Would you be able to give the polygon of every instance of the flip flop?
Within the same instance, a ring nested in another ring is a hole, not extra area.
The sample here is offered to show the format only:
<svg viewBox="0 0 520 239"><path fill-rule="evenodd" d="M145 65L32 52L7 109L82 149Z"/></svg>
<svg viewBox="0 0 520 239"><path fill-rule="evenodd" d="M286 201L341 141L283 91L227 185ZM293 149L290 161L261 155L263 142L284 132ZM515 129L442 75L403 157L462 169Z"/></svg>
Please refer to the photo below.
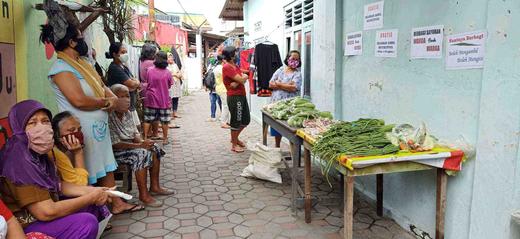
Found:
<svg viewBox="0 0 520 239"><path fill-rule="evenodd" d="M237 147L232 147L231 151L237 153L243 153L245 150L239 146L238 148L240 149L235 148Z"/></svg>
<svg viewBox="0 0 520 239"><path fill-rule="evenodd" d="M157 200L156 200L152 203L144 203L144 202L142 203L148 207L157 208L164 206L163 205L163 203Z"/></svg>
<svg viewBox="0 0 520 239"><path fill-rule="evenodd" d="M145 206L144 206L137 204L132 207L128 209L126 209L118 213L111 213L114 215L119 215L123 214L136 212L141 211L145 209Z"/></svg>
<svg viewBox="0 0 520 239"><path fill-rule="evenodd" d="M175 192L174 191L170 191L166 190L162 192L154 192L150 191L150 194L153 196L166 196L175 194Z"/></svg>
<svg viewBox="0 0 520 239"><path fill-rule="evenodd" d="M110 223L108 223L104 230L104 232L111 231L109 230L113 229L113 225Z"/></svg>
<svg viewBox="0 0 520 239"><path fill-rule="evenodd" d="M243 148L247 147L246 146L245 143L241 142L243 141L239 141L238 140L237 145Z"/></svg>
<svg viewBox="0 0 520 239"><path fill-rule="evenodd" d="M159 136L154 136L150 138L153 140L162 140L163 138Z"/></svg>

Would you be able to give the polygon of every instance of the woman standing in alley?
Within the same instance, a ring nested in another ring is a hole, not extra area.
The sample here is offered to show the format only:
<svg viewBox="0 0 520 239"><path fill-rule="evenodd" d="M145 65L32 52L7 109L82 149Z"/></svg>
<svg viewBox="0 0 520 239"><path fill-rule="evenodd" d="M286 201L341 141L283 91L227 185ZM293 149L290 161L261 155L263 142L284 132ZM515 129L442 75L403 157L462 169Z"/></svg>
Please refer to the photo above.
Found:
<svg viewBox="0 0 520 239"><path fill-rule="evenodd" d="M238 139L240 134L250 122L250 115L248 103L246 97L246 93L244 84L248 78L247 76L242 73L239 67L235 63L236 57L236 47L229 46L224 48L222 54L227 63L223 65L222 74L223 79L227 92L227 102L231 117L230 119L232 151L238 153L244 152L245 144Z"/></svg>
<svg viewBox="0 0 520 239"><path fill-rule="evenodd" d="M172 102L172 119L170 123L169 128L180 128L180 126L175 123L174 122L175 118L180 118L177 113L178 109L179 100L182 94L182 74L177 64L175 63L174 58L172 53L168 53L168 70L171 72L173 80L173 84L169 92Z"/></svg>
<svg viewBox="0 0 520 239"><path fill-rule="evenodd" d="M140 127L140 122L136 108L138 91L140 87L140 82L136 79L134 77L130 70L127 66L129 60L129 56L126 47L120 42L115 42L110 45L109 50L106 54L106 59L113 59L113 60L108 69L107 76L107 82L109 87L116 84L121 84L127 86L130 92L130 112L135 125Z"/></svg>
<svg viewBox="0 0 520 239"><path fill-rule="evenodd" d="M88 47L80 31L70 23L64 30L61 25L53 26L58 19L50 19L49 24L43 26L40 38L42 42L52 44L58 53L57 58L50 70L48 77L56 97L59 112L69 111L78 117L83 128L85 146L84 151L86 168L89 174L88 180L89 184L96 184L110 188L116 186L113 172L118 168L112 150L108 127L108 116L107 111L129 107L129 101L117 98L103 82L90 63L82 58L88 54ZM112 213L120 213L145 209L141 206L129 204L118 198L114 198L112 202ZM54 30L59 28L59 34ZM62 38L58 38L61 33Z"/></svg>
<svg viewBox="0 0 520 239"><path fill-rule="evenodd" d="M223 81L222 72L223 64L225 64L225 60L224 62L222 55L218 55L217 57L218 63L216 67L214 69L215 81L216 83L215 90L222 102L221 117L220 115L221 124L221 128L228 129L230 128L229 121L230 115L227 103L227 91Z"/></svg>
<svg viewBox="0 0 520 239"><path fill-rule="evenodd" d="M269 83L269 86L272 90L271 103L281 100L292 98L300 95L301 83L302 76L299 70L301 64L299 51L295 50L291 50L284 60L285 66L281 67L273 74ZM271 136L275 137L275 145L278 149L281 143L281 134L275 130L271 128Z"/></svg>
<svg viewBox="0 0 520 239"><path fill-rule="evenodd" d="M169 90L173 83L171 72L167 70L168 63L167 54L161 51L155 56L154 67L149 68L147 71L147 81L144 93L144 140L148 139L149 130L152 123L159 121L162 123L163 143L165 145L169 144L168 137L168 131L171 118L171 101L169 95Z"/></svg>

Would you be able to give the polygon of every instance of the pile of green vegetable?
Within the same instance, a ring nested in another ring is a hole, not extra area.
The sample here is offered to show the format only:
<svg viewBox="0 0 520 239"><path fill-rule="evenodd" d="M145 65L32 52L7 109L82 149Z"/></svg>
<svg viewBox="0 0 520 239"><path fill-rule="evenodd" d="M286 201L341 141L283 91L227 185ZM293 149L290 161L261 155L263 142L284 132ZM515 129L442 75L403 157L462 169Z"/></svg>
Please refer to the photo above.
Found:
<svg viewBox="0 0 520 239"><path fill-rule="evenodd" d="M369 156L389 154L397 152L400 148L392 144L386 137L386 133L392 131L394 125L385 125L384 120L374 119L361 119L351 122L340 122L331 126L314 145L312 150L314 154L323 160L327 161L326 165L322 168L322 173L328 177L329 170L338 163L338 158L343 155L352 156Z"/></svg>
<svg viewBox="0 0 520 239"><path fill-rule="evenodd" d="M290 126L299 128L303 127L303 121L307 119L323 118L332 119L332 114L326 111L322 112L316 110L315 105L308 100L300 97L297 97L277 102L272 108L271 106L270 112L274 118L282 120L287 120Z"/></svg>

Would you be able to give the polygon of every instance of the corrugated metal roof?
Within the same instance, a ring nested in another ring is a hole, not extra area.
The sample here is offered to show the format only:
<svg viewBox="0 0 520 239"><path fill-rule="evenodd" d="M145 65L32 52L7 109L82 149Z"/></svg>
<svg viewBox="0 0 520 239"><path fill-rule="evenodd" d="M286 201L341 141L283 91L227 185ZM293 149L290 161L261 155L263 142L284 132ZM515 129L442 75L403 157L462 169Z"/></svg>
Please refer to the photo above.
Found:
<svg viewBox="0 0 520 239"><path fill-rule="evenodd" d="M243 5L244 1L242 0L226 0L226 1L222 10L219 17L220 18L224 20L236 21L240 21L243 20Z"/></svg>

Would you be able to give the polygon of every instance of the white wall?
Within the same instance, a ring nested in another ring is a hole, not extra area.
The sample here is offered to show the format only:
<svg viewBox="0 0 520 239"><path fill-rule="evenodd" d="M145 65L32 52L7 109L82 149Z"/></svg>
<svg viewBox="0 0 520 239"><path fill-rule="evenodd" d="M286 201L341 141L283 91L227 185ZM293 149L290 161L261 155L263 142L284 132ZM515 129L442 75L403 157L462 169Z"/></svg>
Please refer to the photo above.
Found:
<svg viewBox="0 0 520 239"><path fill-rule="evenodd" d="M256 0L250 0L245 2L244 3L244 31L246 32L245 39L246 42L251 42L250 46L254 48L254 40L268 35L268 40L278 45L281 57L284 50L284 12L283 8L286 4L287 1L273 0L268 1ZM251 95L250 99L251 111L251 115L254 120L261 122L261 113L260 111L261 107L269 102L270 97L258 97L255 95ZM261 20L262 26L257 32L255 29L255 23L259 22Z"/></svg>

